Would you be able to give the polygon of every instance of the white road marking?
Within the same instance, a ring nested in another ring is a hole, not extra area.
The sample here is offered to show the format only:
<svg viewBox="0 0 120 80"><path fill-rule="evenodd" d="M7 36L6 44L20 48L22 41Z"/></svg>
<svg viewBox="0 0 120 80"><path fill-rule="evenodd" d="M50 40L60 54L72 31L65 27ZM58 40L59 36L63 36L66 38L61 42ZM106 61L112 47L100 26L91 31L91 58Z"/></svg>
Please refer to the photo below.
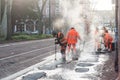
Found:
<svg viewBox="0 0 120 80"><path fill-rule="evenodd" d="M40 42L50 40L54 40L52 39L42 39L44 40L40 40L28 41L22 42L10 43L3 45L0 46L0 48L12 46L10 45L16 45L27 44L35 42Z"/></svg>
<svg viewBox="0 0 120 80"><path fill-rule="evenodd" d="M1 46L0 47L0 48L5 47L11 46L9 45L3 45Z"/></svg>

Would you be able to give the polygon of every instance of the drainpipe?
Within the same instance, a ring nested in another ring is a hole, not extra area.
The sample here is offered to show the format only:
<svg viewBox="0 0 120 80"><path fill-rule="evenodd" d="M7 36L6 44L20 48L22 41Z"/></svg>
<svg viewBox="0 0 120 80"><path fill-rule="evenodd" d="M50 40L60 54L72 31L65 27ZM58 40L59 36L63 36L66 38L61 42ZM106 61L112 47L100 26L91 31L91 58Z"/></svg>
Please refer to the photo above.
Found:
<svg viewBox="0 0 120 80"><path fill-rule="evenodd" d="M115 35L115 66L114 64L115 68L115 71L118 72L119 71L118 58L118 0L116 0L115 7L115 25L116 23L115 28L116 26Z"/></svg>

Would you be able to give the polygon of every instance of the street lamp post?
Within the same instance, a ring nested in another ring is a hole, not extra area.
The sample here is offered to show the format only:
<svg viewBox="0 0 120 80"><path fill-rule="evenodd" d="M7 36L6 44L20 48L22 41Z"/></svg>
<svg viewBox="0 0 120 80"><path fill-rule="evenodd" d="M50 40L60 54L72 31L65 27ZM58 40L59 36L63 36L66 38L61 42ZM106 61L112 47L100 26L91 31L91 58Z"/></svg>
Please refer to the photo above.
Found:
<svg viewBox="0 0 120 80"><path fill-rule="evenodd" d="M116 0L115 13L115 25L116 23L115 27L116 25L115 36L115 71L118 72L119 71L118 58L118 0Z"/></svg>

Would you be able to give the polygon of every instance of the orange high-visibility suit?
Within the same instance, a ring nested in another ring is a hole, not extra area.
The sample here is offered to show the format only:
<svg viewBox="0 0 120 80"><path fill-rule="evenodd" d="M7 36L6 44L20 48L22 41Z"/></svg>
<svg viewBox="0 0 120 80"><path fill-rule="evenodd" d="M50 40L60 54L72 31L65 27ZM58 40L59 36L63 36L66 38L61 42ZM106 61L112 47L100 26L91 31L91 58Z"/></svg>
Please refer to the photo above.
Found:
<svg viewBox="0 0 120 80"><path fill-rule="evenodd" d="M61 54L62 52L63 50L65 53L67 42L67 41L63 34L64 33L58 32L57 37L59 40L58 41L61 47Z"/></svg>
<svg viewBox="0 0 120 80"><path fill-rule="evenodd" d="M72 46L74 51L76 52L76 48L74 47L76 47L77 39L80 39L80 37L77 31L73 28L71 28L67 35L68 48L68 53L70 50L71 46Z"/></svg>
<svg viewBox="0 0 120 80"><path fill-rule="evenodd" d="M66 62L66 53L65 53L67 45L67 41L66 38L65 38L63 33L62 32L58 32L55 37L56 37L55 42L55 44L59 44L61 47L62 60L64 62Z"/></svg>
<svg viewBox="0 0 120 80"><path fill-rule="evenodd" d="M112 50L112 43L113 39L111 35L107 32L106 31L104 38L104 40L106 48Z"/></svg>

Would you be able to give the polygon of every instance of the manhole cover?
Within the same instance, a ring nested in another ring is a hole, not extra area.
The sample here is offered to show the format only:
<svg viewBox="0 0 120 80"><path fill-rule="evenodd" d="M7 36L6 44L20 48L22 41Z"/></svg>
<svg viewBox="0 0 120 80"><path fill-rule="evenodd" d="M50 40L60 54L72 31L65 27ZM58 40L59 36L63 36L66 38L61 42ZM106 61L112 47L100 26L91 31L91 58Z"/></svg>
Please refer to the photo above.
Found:
<svg viewBox="0 0 120 80"><path fill-rule="evenodd" d="M92 66L95 64L87 63L80 63L76 65L78 66L85 67Z"/></svg>
<svg viewBox="0 0 120 80"><path fill-rule="evenodd" d="M75 71L78 72L88 72L89 70L89 68L76 68Z"/></svg>
<svg viewBox="0 0 120 80"><path fill-rule="evenodd" d="M46 73L44 72L39 72L37 73L29 74L25 76L22 77L22 80L37 80L43 77L46 77Z"/></svg>

